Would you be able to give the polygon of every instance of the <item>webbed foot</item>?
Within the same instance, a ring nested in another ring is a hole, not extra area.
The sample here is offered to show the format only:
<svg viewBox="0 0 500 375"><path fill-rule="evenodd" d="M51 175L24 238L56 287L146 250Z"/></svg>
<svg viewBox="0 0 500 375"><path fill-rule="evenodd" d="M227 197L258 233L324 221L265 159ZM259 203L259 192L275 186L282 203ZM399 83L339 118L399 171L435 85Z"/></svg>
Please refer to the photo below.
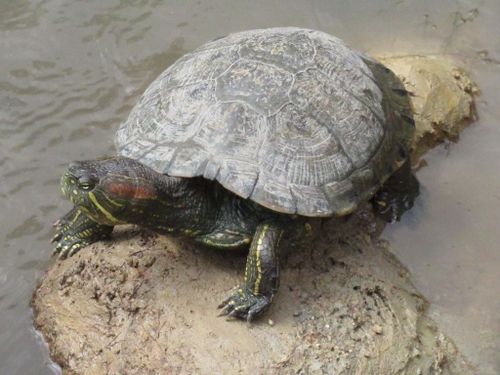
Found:
<svg viewBox="0 0 500 375"><path fill-rule="evenodd" d="M284 231L280 223L270 222L263 222L257 226L249 251L245 271L245 282L218 306L222 309L220 315L224 315L241 319L245 319L250 322L259 316L268 309L274 296L278 290L279 282L279 267L278 252L280 239Z"/></svg>
<svg viewBox="0 0 500 375"><path fill-rule="evenodd" d="M56 233L52 239L55 246L53 254L59 254L59 259L64 259L75 254L82 248L99 240L109 238L114 227L99 224L87 217L84 213L74 207L70 212L54 223L56 229Z"/></svg>
<svg viewBox="0 0 500 375"><path fill-rule="evenodd" d="M222 316L226 315L230 317L245 319L250 322L263 313L268 309L271 303L271 299L264 295L254 293L244 286L242 286L220 304L218 307L222 309L219 315Z"/></svg>
<svg viewBox="0 0 500 375"><path fill-rule="evenodd" d="M53 254L58 254L58 259L65 259L72 256L84 247L92 243L93 241L82 239L75 235L67 235L58 240L54 249Z"/></svg>
<svg viewBox="0 0 500 375"><path fill-rule="evenodd" d="M383 191L378 193L373 201L375 209L378 215L384 219L387 223L393 223L400 220L404 212L412 208L414 204L415 197L408 194L391 195L390 193Z"/></svg>
<svg viewBox="0 0 500 375"><path fill-rule="evenodd" d="M403 213L413 207L415 200L419 193L419 183L415 176L412 174L409 159L403 166L390 177L372 199L373 206L377 214L383 218L386 222L394 222L399 221Z"/></svg>

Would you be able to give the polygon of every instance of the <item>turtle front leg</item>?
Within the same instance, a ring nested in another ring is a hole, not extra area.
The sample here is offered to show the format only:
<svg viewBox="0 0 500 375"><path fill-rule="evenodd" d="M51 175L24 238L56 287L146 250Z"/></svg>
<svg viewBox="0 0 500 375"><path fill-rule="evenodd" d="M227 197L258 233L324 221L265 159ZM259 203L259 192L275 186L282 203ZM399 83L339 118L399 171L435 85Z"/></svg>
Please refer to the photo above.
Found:
<svg viewBox="0 0 500 375"><path fill-rule="evenodd" d="M419 185L418 181L411 171L411 164L409 158L385 183L375 195L372 200L373 205L378 215L388 222L392 222L399 221L403 213L413 207L414 202L419 193Z"/></svg>
<svg viewBox="0 0 500 375"><path fill-rule="evenodd" d="M273 298L277 291L279 286L279 268L278 249L283 230L277 223L263 223L258 226L255 233L252 241L247 259L244 283L231 295L218 306L222 309L220 315L225 315L245 319L249 322L267 310L271 303Z"/></svg>
<svg viewBox="0 0 500 375"><path fill-rule="evenodd" d="M65 227L75 219L75 217L81 213L76 207L73 207L70 211L60 218L53 223L53 227L57 228L55 229L57 230L61 229Z"/></svg>
<svg viewBox="0 0 500 375"><path fill-rule="evenodd" d="M75 254L82 248L99 240L109 238L114 227L99 224L89 218L87 215L77 208L74 208L55 223L56 233L52 240L55 244L54 254L59 254L59 258L62 259Z"/></svg>

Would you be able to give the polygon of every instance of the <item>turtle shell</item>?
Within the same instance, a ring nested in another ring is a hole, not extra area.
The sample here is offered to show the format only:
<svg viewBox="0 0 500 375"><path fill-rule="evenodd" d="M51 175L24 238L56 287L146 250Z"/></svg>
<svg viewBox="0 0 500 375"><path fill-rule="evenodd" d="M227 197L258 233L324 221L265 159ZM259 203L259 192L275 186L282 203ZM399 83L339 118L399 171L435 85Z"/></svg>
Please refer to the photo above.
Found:
<svg viewBox="0 0 500 375"><path fill-rule="evenodd" d="M116 134L116 144L119 154L138 160L159 172L173 176L188 177L201 176L215 180L234 193L278 212L311 216L343 215L350 212L362 201L372 195L405 158L413 128L406 92L393 73L375 61L349 48L340 40L323 32L296 28L274 28L240 32L209 42L178 60L166 70L150 85Z"/></svg>

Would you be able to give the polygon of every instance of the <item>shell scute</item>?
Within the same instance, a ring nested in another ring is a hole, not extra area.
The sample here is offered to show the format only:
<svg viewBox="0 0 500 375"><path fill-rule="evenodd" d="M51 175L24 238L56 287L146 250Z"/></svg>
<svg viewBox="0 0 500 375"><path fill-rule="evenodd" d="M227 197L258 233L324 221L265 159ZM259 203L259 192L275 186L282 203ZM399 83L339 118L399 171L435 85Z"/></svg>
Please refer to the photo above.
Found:
<svg viewBox="0 0 500 375"><path fill-rule="evenodd" d="M274 66L251 60L240 59L233 64L225 73L218 77L216 91L218 99L222 101L244 101L263 114L270 115L277 112L282 106L288 102L287 94L293 82L293 74L285 70Z"/></svg>
<svg viewBox="0 0 500 375"><path fill-rule="evenodd" d="M168 69L161 82L168 84L171 87L181 87L210 80L215 78L221 74L235 61L239 58L237 47L224 47L220 48L201 51L197 53L191 53L185 61L174 69Z"/></svg>
<svg viewBox="0 0 500 375"><path fill-rule="evenodd" d="M239 52L240 56L247 59L268 63L290 71L295 72L305 68L309 66L313 63L315 54L315 47L313 42L309 37L307 33L299 32L294 33L276 33L272 35L267 35L263 34L256 37L247 39L241 46Z"/></svg>

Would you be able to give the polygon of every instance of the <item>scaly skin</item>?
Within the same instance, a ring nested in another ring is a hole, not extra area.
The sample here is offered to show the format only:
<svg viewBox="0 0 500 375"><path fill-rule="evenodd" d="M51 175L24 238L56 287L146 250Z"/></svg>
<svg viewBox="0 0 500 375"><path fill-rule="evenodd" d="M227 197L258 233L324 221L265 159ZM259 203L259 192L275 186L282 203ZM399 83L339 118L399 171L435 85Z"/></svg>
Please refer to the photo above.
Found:
<svg viewBox="0 0 500 375"><path fill-rule="evenodd" d="M113 226L101 225L92 220L85 214L76 208L74 208L54 224L56 228L56 233L51 242L56 242L54 253L59 255L59 259L64 259L75 254L81 249L86 246L100 240L110 238Z"/></svg>
<svg viewBox="0 0 500 375"><path fill-rule="evenodd" d="M311 228L307 218L281 214L264 208L248 199L243 199L228 191L215 182L200 178L177 178L160 174L134 160L122 157L71 163L61 180L61 191L76 206L55 224L57 231L53 241L57 242L55 251L62 258L73 255L84 246L109 236L115 225L130 223L142 226L160 233L186 236L208 246L224 249L232 249L250 245L245 272L245 279L241 286L220 305L221 314L251 321L268 309L279 287L279 256L280 241L285 231L300 232L306 237ZM399 179L406 185L408 176L405 171Z"/></svg>
<svg viewBox="0 0 500 375"><path fill-rule="evenodd" d="M400 220L403 213L413 207L414 202L419 193L419 182L411 172L411 164L408 159L385 183L379 191L375 195L372 200L373 205L376 213L386 221L392 223Z"/></svg>
<svg viewBox="0 0 500 375"><path fill-rule="evenodd" d="M221 314L245 319L250 322L254 317L263 313L270 305L274 296L278 290L279 284L279 256L278 258L279 244L285 228L275 222L270 221L259 224L256 229L251 245L246 266L244 283L231 295L218 306L222 308Z"/></svg>

